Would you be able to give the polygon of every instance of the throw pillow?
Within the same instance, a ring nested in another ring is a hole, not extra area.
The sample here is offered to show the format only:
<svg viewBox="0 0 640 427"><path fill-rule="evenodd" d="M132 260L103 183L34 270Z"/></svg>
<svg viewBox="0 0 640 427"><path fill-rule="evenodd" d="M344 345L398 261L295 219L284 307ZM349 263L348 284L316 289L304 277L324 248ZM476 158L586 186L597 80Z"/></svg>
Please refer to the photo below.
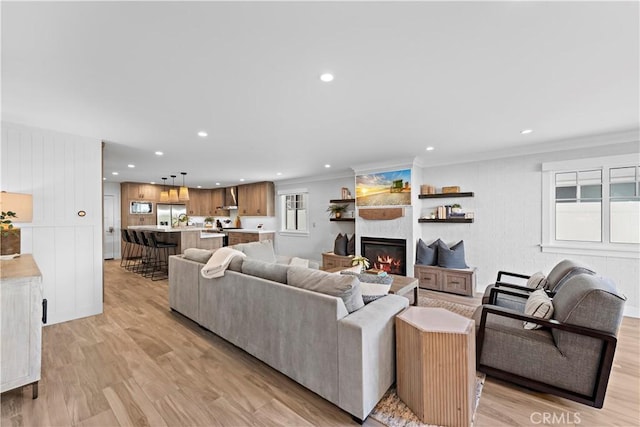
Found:
<svg viewBox="0 0 640 427"><path fill-rule="evenodd" d="M341 270L340 274L351 275L357 276L361 283L371 283L378 284L391 285L393 281L393 277L389 275L384 276L380 276L375 274L364 273L360 273L354 272L349 269L345 270Z"/></svg>
<svg viewBox="0 0 640 427"><path fill-rule="evenodd" d="M194 248L185 249L183 257L190 260L197 262L206 264L211 257L214 251L204 249Z"/></svg>
<svg viewBox="0 0 640 427"><path fill-rule="evenodd" d="M339 233L336 238L334 244L334 254L337 255L345 256L347 255L347 251L348 239L346 234L344 235L340 233Z"/></svg>
<svg viewBox="0 0 640 427"><path fill-rule="evenodd" d="M356 242L355 235L354 233L350 239L348 239L347 248L346 253L347 251L347 255L355 255L355 244Z"/></svg>
<svg viewBox="0 0 640 427"><path fill-rule="evenodd" d="M465 261L464 244L462 240L449 248L445 243L438 239L438 266L445 268L460 269L468 268Z"/></svg>
<svg viewBox="0 0 640 427"><path fill-rule="evenodd" d="M438 239L429 245L428 245L420 238L417 244L416 257L416 264L423 265L438 265L438 244L442 240Z"/></svg>
<svg viewBox="0 0 640 427"><path fill-rule="evenodd" d="M535 289L541 289L546 288L547 284L547 281L545 275L541 272L537 272L532 275L527 281L526 287L530 288Z"/></svg>
<svg viewBox="0 0 640 427"><path fill-rule="evenodd" d="M363 301L365 305L369 303L385 296L388 294L391 286L387 284L370 283L366 282L362 282L360 283Z"/></svg>
<svg viewBox="0 0 640 427"><path fill-rule="evenodd" d="M533 291L528 298L524 310L525 314L536 318L545 319L550 319L553 314L554 308L551 300L543 289L538 289L540 290ZM538 329L543 326L530 322L523 321L523 325L524 329Z"/></svg>
<svg viewBox="0 0 640 427"><path fill-rule="evenodd" d="M299 267L289 267L287 274L287 284L296 287L341 298L344 303L346 308L349 313L356 311L364 306L359 279L355 277L347 275L338 275L319 270L310 269Z"/></svg>
<svg viewBox="0 0 640 427"><path fill-rule="evenodd" d="M287 283L287 272L289 267L286 265L274 263L270 263L250 258L245 258L242 264L242 273L285 284Z"/></svg>
<svg viewBox="0 0 640 427"><path fill-rule="evenodd" d="M259 260L266 262L275 263L276 261L276 256L274 251L273 244L271 240L263 240L265 241L253 242L249 243L245 246L240 249L237 249L245 253L247 257Z"/></svg>
<svg viewBox="0 0 640 427"><path fill-rule="evenodd" d="M310 260L297 257L292 257L289 263L289 265L293 266L302 267L309 267L309 261Z"/></svg>

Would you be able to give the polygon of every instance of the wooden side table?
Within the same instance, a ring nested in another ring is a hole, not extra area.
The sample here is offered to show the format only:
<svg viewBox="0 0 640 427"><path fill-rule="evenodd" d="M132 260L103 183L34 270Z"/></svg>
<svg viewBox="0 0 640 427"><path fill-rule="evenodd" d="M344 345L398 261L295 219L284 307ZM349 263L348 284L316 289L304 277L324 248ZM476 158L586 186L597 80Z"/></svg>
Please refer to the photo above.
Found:
<svg viewBox="0 0 640 427"><path fill-rule="evenodd" d="M469 426L472 422L475 393L476 372L475 367L475 328L474 321L441 308L412 307L396 316L397 390L399 398L426 424L449 426Z"/></svg>

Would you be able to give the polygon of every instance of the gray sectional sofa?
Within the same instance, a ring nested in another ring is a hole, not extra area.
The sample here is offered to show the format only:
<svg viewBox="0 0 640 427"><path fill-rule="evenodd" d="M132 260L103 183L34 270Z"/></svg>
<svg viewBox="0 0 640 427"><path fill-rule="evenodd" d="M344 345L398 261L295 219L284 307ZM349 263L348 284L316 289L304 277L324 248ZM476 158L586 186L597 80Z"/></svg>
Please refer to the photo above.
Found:
<svg viewBox="0 0 640 427"><path fill-rule="evenodd" d="M308 290L309 283L314 288L332 287L332 281L354 279L321 271L246 258L235 258L222 278L206 279L199 274L205 264L177 255L169 258L169 300L171 308L244 350L346 411L359 420L364 420L395 380L395 345L394 316L408 306L408 299L395 295L388 295L350 313L344 298Z"/></svg>

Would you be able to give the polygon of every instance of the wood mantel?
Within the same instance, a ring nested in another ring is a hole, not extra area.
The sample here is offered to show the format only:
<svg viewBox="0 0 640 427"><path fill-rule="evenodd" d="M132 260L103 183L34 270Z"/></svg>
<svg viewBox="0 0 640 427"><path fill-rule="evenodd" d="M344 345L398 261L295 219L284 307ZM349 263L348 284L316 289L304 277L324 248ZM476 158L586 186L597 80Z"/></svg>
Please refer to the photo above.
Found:
<svg viewBox="0 0 640 427"><path fill-rule="evenodd" d="M399 218L404 216L404 208L400 207L395 208L361 208L358 210L358 214L361 218L369 220L391 220Z"/></svg>

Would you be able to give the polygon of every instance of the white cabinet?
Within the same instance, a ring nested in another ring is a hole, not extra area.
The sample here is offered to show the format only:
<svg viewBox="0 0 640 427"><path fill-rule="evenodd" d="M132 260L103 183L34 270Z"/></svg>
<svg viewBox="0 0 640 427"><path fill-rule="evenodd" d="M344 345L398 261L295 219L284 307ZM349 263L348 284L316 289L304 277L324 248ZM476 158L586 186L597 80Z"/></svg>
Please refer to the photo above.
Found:
<svg viewBox="0 0 640 427"><path fill-rule="evenodd" d="M16 259L0 261L0 325L1 347L0 354L2 362L0 368L0 393L19 387L31 384L33 388L33 399L38 396L38 384L41 374L42 318L43 309L42 302L42 276L31 254L23 254Z"/></svg>

